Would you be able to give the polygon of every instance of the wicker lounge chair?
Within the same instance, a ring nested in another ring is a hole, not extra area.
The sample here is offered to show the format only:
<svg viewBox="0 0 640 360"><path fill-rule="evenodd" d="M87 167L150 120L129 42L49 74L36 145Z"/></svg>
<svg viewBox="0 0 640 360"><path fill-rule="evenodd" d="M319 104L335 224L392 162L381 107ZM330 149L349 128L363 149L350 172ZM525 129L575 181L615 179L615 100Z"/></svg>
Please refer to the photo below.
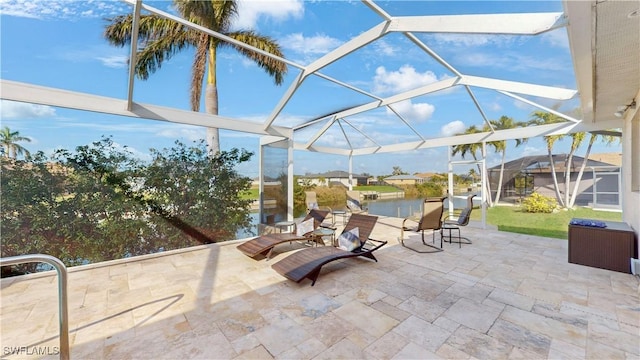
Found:
<svg viewBox="0 0 640 360"><path fill-rule="evenodd" d="M322 223L329 212L327 211L312 209L305 217L301 223L309 219L313 219L313 230L310 231L302 235L297 235L295 226L292 233L278 233L266 234L247 241L237 246L238 251L239 250L249 257L256 258L261 255L270 260L271 255L275 246L282 243L296 241L313 241L317 242L320 239L312 234Z"/></svg>
<svg viewBox="0 0 640 360"><path fill-rule="evenodd" d="M370 239L369 237L377 221L377 217L368 215L354 214L346 224L341 236L348 232L353 232L357 227L360 246L352 251L345 250L341 248L333 247L319 247L303 249L292 254L272 265L272 268L281 275L292 281L299 282L306 278L312 281L311 285L314 285L320 273L322 266L333 261L353 257L364 257L377 261L373 253L376 250L385 245L388 241L382 241Z"/></svg>
<svg viewBox="0 0 640 360"><path fill-rule="evenodd" d="M436 231L441 229L442 225L442 218L444 205L443 202L446 197L440 198L428 198L423 201L423 209L421 217L415 226L408 226L412 222L417 222L411 218L405 218L403 221L399 241L401 245L411 250L421 253L429 253L442 251L442 234L440 238L440 248L430 244L425 242L424 233L427 230L432 230L432 244L435 242L435 235ZM423 244L434 249L427 251L422 251L405 245L404 241L405 231L416 232L421 232Z"/></svg>
<svg viewBox="0 0 640 360"><path fill-rule="evenodd" d="M360 191L347 191L346 194L347 198L346 202L348 210L350 214L368 214L368 208L363 208L360 202Z"/></svg>
<svg viewBox="0 0 640 360"><path fill-rule="evenodd" d="M335 220L333 214L333 210L328 206L320 206L318 203L317 196L315 191L305 191L305 201L307 212L314 209L319 210L324 210L322 211L328 210L328 213L332 215L330 223L326 222L320 226L327 227L333 227L335 224Z"/></svg>
<svg viewBox="0 0 640 360"><path fill-rule="evenodd" d="M459 247L463 244L472 244L471 240L465 237L462 237L460 233L460 227L468 225L473 207L473 198L477 195L473 194L467 197L467 204L465 208L461 210L459 214L455 215L455 219L449 216L445 217L442 226L440 230L441 238L448 237L450 243L452 242L452 231L457 231L457 236ZM448 230L448 236L443 233Z"/></svg>

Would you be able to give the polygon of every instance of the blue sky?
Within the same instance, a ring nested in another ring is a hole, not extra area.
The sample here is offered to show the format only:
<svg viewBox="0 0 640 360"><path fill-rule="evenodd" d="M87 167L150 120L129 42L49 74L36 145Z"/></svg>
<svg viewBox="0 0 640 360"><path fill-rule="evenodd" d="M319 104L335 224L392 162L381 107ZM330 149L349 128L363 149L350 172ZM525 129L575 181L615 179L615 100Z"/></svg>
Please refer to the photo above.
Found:
<svg viewBox="0 0 640 360"><path fill-rule="evenodd" d="M126 98L128 48L111 47L102 36L106 18L132 12L128 3L114 1L0 0L1 42L1 78L117 98ZM43 150L48 153L57 148L71 149L100 139L101 135L111 135L117 144L128 147L142 158L148 158L149 148L167 148L177 139L187 142L203 138L204 128L2 101L2 124L33 140L23 145L31 151ZM536 37L511 36L419 34L419 38L457 69L466 74L570 88L576 87L565 29L559 29ZM236 28L250 28L275 39L281 44L286 58L304 66L383 20L359 1L281 1L242 1ZM400 34L391 34L322 69L322 73L382 97L451 77L451 72L411 44ZM219 52L218 79L220 115L262 122L270 114L298 72L291 67L283 86L277 87L263 71L230 49ZM396 108L416 129L433 137L458 133L471 125L482 126L482 118L463 90L453 89L396 104ZM407 1L380 1L378 5L392 16L470 13L551 12L563 11L561 1ZM371 99L318 78L309 78L277 118L276 125L290 126L344 107L365 103ZM135 81L134 101L188 110L189 106L189 87L192 50L185 50L169 60L146 81ZM445 172L447 167L445 147L398 153L354 157L354 173L389 174L395 165L407 172ZM349 120L384 144L410 140L412 135L398 127L394 114L381 110ZM476 94L490 120L504 115L525 122L536 108L492 91L477 89ZM295 151L295 174L348 169L348 158L341 156ZM258 153L258 136L222 130L220 148L242 147ZM543 139L530 139L528 143L517 148L510 142L507 154L508 160L527 155L547 154ZM336 128L318 143L324 146L346 147L347 141ZM577 100L556 103L533 99L570 115L577 106ZM170 1L144 1L148 5L173 13ZM247 176L257 176L257 160L238 169ZM347 127L350 140L361 146L369 141ZM596 144L592 152L619 152L621 147ZM566 139L556 144L555 153L568 152L570 140ZM320 124L297 134L297 140L305 140ZM498 165L500 157L490 152L488 166ZM454 171L465 172L468 167L460 166ZM586 144L576 154L584 155Z"/></svg>

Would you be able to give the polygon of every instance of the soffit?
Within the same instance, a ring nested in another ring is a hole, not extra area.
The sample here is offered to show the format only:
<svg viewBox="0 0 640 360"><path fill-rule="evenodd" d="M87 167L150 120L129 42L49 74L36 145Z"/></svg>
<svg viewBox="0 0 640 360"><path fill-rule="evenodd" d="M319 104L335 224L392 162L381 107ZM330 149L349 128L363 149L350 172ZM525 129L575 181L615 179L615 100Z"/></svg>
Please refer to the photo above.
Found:
<svg viewBox="0 0 640 360"><path fill-rule="evenodd" d="M640 16L629 16L632 12L640 10L640 1L631 1L611 0L607 1L565 1L565 11L569 19L568 31L582 106L584 121L598 123L615 119L614 113L619 110L617 107L630 104L640 91Z"/></svg>

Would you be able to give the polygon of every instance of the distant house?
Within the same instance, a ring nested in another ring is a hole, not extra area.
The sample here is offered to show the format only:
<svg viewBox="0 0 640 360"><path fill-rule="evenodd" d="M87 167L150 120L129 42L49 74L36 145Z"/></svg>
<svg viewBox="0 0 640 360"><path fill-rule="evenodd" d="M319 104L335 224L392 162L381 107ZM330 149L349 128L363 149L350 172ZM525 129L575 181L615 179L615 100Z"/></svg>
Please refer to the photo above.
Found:
<svg viewBox="0 0 640 360"><path fill-rule="evenodd" d="M619 209L621 205L620 200L620 182L621 154L592 154L588 160L579 187L575 205L602 208ZM550 164L549 155L538 155L536 156L527 156L514 160L505 163L502 183L501 198L506 200L523 197L535 191L540 194L556 198ZM555 154L553 157L559 188L562 195L565 191L565 154ZM568 169L570 173L570 192L575 186L575 182L584 158L574 155ZM493 199L497 190L500 172L500 164L487 170Z"/></svg>
<svg viewBox="0 0 640 360"><path fill-rule="evenodd" d="M401 186L412 185L422 184L425 180L425 178L420 176L412 175L396 175L384 178L385 182L391 185L397 185Z"/></svg>
<svg viewBox="0 0 640 360"><path fill-rule="evenodd" d="M424 179L424 181L429 181L434 176L438 174L434 173L426 172L428 173L416 173L413 175Z"/></svg>
<svg viewBox="0 0 640 360"><path fill-rule="evenodd" d="M328 186L339 185L347 187L349 186L349 173L345 171L327 171L329 172L314 174L307 174L298 177L298 183L302 183L304 181L309 181L312 185L319 186ZM369 176L360 174L352 174L353 186L368 185Z"/></svg>

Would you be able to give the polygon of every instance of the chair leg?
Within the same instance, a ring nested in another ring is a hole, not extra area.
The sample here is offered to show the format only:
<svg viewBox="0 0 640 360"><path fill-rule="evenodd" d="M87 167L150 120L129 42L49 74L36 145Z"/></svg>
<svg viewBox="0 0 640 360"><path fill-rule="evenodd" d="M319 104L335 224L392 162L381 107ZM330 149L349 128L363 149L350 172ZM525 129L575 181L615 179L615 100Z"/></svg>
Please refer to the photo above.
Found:
<svg viewBox="0 0 640 360"><path fill-rule="evenodd" d="M401 228L401 235L398 239L399 244L406 248L419 253L431 253L443 251L442 245L442 241L439 249L437 246L426 243L424 235L424 231L421 231L422 242L423 244L424 245L429 247L435 249L434 251L421 251L406 245L404 242L404 228ZM434 237L431 242L435 243ZM377 259L373 258L373 259L377 261ZM435 233L435 229L433 232Z"/></svg>

